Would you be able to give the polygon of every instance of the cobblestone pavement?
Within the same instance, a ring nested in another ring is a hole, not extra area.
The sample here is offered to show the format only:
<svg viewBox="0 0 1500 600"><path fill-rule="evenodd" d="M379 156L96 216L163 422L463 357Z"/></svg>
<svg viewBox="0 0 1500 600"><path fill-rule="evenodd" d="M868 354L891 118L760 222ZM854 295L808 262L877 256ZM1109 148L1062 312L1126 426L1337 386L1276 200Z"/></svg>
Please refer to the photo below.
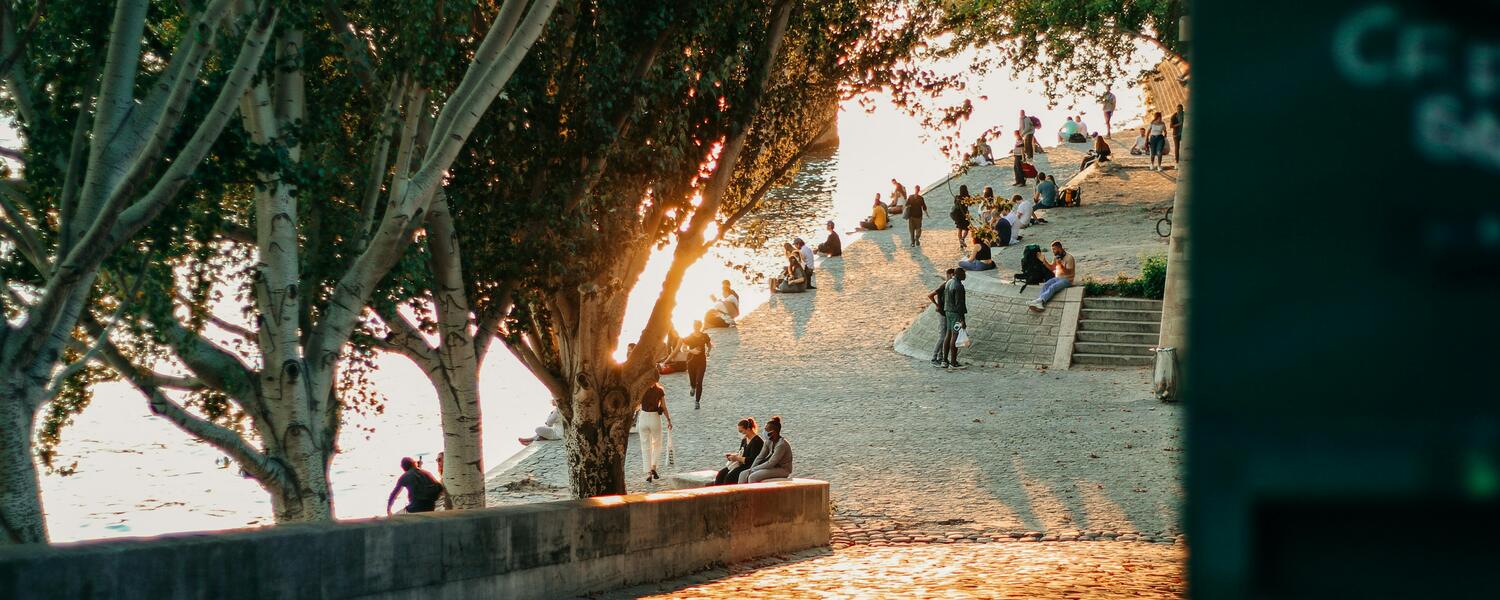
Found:
<svg viewBox="0 0 1500 600"><path fill-rule="evenodd" d="M1152 399L1147 370L1093 371L995 367L948 372L892 352L892 340L922 310L926 295L958 257L956 234L946 216L952 199L933 189L929 199L933 212L921 247L911 247L902 220L891 230L868 233L847 248L844 258L819 261L815 292L777 296L745 318L738 329L710 331L716 345L708 369L702 410L693 410L683 373L663 377L674 419L675 472L719 468L723 452L737 449L736 419L749 415L761 422L780 414L796 457L794 476L830 481L836 522L835 547L961 539L1138 539L1165 542L1178 539L1181 445L1178 408ZM562 442L546 442L532 455L489 481L491 505L559 499L568 495ZM997 194L1011 194L1009 168L980 167L951 184L968 183L972 192L994 184ZM634 436L626 463L632 493L658 489L645 481ZM1077 152L1057 147L1048 153L1060 182L1076 172ZM1027 230L1043 238L1079 213L1053 210L1052 223ZM1131 222L1145 244L1154 244L1155 232ZM1151 545L1127 544L1151 553L1180 552ZM1100 212L1127 213L1107 204ZM1081 267L1091 258L1080 253Z"/></svg>
<svg viewBox="0 0 1500 600"><path fill-rule="evenodd" d="M678 580L626 589L594 597L601 600L627 598L965 598L1101 598L1182 597L1185 588L1181 565L1185 557L1181 546L1132 543L1086 543L1052 544L988 544L895 548L861 547L838 551L793 555L776 564L764 562L708 571Z"/></svg>

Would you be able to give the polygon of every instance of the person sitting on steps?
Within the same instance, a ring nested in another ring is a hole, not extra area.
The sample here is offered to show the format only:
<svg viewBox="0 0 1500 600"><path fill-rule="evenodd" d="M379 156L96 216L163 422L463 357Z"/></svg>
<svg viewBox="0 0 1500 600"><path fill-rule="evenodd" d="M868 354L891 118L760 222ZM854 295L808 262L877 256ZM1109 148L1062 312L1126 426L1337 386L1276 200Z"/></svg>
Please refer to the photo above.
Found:
<svg viewBox="0 0 1500 600"><path fill-rule="evenodd" d="M1053 241L1051 247L1055 260L1047 261L1043 258L1045 264L1054 272L1054 277L1043 284L1039 293L1038 299L1027 305L1034 312L1043 312L1046 303L1058 293L1071 286L1076 274L1076 265L1075 258L1065 250L1060 241Z"/></svg>
<svg viewBox="0 0 1500 600"><path fill-rule="evenodd" d="M958 266L968 271L983 271L995 269L996 265L992 259L991 249L988 243L987 236L976 235L974 240L975 242L975 248L973 253L969 259L959 261Z"/></svg>

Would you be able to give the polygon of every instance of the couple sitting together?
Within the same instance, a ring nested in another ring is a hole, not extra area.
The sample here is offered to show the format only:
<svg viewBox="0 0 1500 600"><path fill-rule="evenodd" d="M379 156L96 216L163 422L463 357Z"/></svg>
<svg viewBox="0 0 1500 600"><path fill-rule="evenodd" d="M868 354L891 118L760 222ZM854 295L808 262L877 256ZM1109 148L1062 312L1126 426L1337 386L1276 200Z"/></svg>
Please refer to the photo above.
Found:
<svg viewBox="0 0 1500 600"><path fill-rule="evenodd" d="M739 421L737 427L741 436L739 453L725 453L726 465L716 475L715 486L739 483L755 483L771 479L790 477L792 471L793 453L788 441L781 436L782 425L780 416L773 416L766 425L765 437L757 436L757 422L750 416Z"/></svg>

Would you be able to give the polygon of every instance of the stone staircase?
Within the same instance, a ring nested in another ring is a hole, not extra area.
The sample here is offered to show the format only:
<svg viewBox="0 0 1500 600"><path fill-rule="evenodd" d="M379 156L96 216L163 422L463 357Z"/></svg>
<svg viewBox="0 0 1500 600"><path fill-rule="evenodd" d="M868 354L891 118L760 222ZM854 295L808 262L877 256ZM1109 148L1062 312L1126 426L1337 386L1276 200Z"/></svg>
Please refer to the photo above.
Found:
<svg viewBox="0 0 1500 600"><path fill-rule="evenodd" d="M1072 364L1099 367L1147 367L1153 364L1154 356L1149 350L1159 342L1162 302L1155 300L1108 297L1085 297L1082 303L1072 355Z"/></svg>

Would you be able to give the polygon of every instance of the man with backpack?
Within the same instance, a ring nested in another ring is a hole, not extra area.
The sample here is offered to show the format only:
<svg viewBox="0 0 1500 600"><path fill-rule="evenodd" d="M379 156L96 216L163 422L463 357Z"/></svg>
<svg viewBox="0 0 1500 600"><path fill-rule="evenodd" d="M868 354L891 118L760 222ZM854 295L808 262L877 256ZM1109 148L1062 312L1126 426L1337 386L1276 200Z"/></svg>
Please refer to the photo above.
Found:
<svg viewBox="0 0 1500 600"><path fill-rule="evenodd" d="M402 457L400 464L403 472L389 496L387 504L387 514L391 515L391 508L398 494L405 488L407 495L408 503L405 509L406 513L433 512L438 500L445 496L445 489L437 479L419 467L416 461L409 457Z"/></svg>

